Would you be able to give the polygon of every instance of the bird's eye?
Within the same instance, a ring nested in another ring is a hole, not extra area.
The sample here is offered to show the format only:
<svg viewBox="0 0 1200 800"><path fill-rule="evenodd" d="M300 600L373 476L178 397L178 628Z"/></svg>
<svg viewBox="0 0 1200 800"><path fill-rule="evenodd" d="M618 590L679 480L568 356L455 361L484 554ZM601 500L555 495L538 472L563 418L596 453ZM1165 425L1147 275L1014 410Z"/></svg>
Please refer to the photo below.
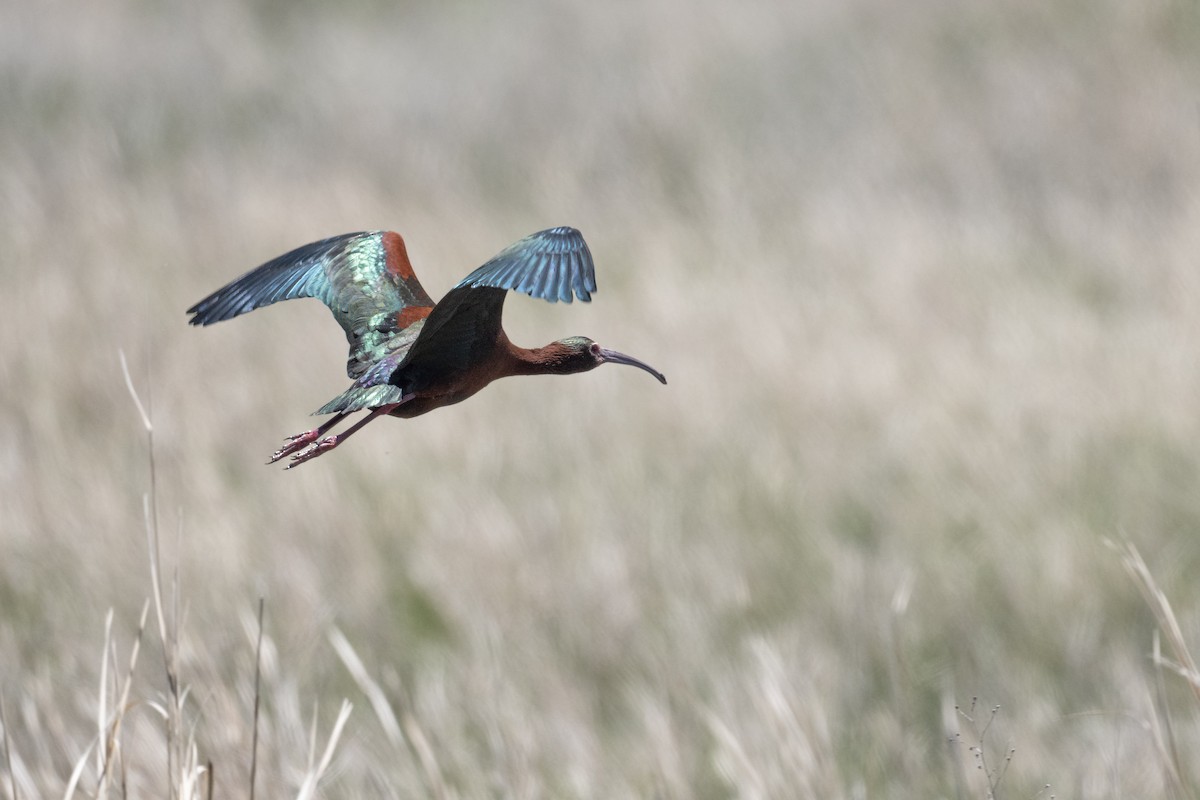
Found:
<svg viewBox="0 0 1200 800"><path fill-rule="evenodd" d="M589 348L590 353L594 356L599 356L601 351L601 347L596 343L592 343Z"/></svg>

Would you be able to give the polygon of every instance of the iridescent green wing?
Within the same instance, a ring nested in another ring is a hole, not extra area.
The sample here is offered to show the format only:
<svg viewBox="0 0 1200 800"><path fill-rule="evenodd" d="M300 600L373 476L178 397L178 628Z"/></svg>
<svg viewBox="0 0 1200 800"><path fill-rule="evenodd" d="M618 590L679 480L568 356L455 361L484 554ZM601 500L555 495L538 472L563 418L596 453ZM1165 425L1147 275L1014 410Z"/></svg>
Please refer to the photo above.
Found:
<svg viewBox="0 0 1200 800"><path fill-rule="evenodd" d="M362 378L375 363L407 351L434 305L414 274L402 237L394 232L374 231L345 234L305 245L264 264L203 299L188 310L193 325L209 325L282 300L310 297L323 301L346 334L351 349L346 371L351 378Z"/></svg>

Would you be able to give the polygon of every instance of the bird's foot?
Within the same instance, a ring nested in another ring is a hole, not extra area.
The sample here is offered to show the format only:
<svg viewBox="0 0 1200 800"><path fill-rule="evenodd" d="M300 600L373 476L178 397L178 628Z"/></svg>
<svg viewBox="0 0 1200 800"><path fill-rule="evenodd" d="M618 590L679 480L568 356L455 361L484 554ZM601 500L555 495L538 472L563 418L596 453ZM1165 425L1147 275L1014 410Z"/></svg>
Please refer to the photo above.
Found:
<svg viewBox="0 0 1200 800"><path fill-rule="evenodd" d="M284 469L291 469L303 463L335 448L339 443L339 435L332 435L311 444L306 448L292 455L290 463Z"/></svg>
<svg viewBox="0 0 1200 800"><path fill-rule="evenodd" d="M287 438L283 447L275 452L267 463L271 464L306 447L316 441L320 434L319 429L313 429Z"/></svg>

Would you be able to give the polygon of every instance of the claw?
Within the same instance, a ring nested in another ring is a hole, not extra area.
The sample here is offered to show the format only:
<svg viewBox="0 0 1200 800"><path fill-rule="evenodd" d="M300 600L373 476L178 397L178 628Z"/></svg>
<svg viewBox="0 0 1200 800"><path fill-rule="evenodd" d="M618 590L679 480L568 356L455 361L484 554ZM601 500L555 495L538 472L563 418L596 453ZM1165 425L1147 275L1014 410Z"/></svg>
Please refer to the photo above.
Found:
<svg viewBox="0 0 1200 800"><path fill-rule="evenodd" d="M281 459L298 451L316 441L320 434L319 428L308 431L291 436L286 439L283 447L275 452L267 463L269 464L274 463Z"/></svg>
<svg viewBox="0 0 1200 800"><path fill-rule="evenodd" d="M341 442L372 420L381 415L389 414L401 403L411 399L413 395L404 395L400 402L372 408L367 416L357 422L341 434L320 438L352 412L342 411L318 428L288 438L282 448L276 451L268 463L273 463L291 454L291 462L284 469L290 469L334 448Z"/></svg>
<svg viewBox="0 0 1200 800"><path fill-rule="evenodd" d="M339 436L333 435L314 443L309 444L307 448L295 453L292 457L290 462L284 469L286 470L291 469L326 452L335 448L339 442Z"/></svg>

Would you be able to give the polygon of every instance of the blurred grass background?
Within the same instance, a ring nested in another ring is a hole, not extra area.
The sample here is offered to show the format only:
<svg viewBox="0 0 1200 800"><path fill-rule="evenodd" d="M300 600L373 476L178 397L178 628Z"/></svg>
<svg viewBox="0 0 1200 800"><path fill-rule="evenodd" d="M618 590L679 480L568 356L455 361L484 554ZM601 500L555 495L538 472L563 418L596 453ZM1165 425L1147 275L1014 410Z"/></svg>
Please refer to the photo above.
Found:
<svg viewBox="0 0 1200 800"><path fill-rule="evenodd" d="M1185 756L1178 776L1163 737L1168 708L1181 753L1200 748L1200 725L1178 679L1157 674L1149 656L1155 620L1104 540L1126 538L1140 547L1193 643L1200 634L1200 421L1200 99L1200 7L1191 2L780 2L448 3L0 1L0 404L0 684L13 754L0 765L0 796L58 796L95 732L105 609L115 609L113 671L125 661L150 584L141 499L150 482L145 439L117 363L122 348L155 423L156 488L165 568L181 585L180 675L191 688L192 735L222 797L248 786L257 598L267 598L257 789L261 797L295 796L304 777L314 712L324 738L343 697L356 704L321 787L327 796L589 797L985 797L988 787L972 753L993 704L1003 707L982 741L991 766L1017 748L998 793L1016 797L1196 796L1200 768ZM245 270L306 241L366 227L400 230L425 287L436 297L513 239L559 223L582 229L597 260L600 292L589 307L509 299L506 327L525 346L579 333L647 360L669 376L667 388L631 370L499 382L466 404L411 421L379 422L345 449L287 475L261 462L344 384L345 340L318 302L288 303L203 331L186 327L184 308ZM121 785L131 798L165 794L162 645L148 633L124 725ZM435 772L412 741L393 742L326 638L336 625L429 746ZM979 697L974 725L952 712Z"/></svg>

